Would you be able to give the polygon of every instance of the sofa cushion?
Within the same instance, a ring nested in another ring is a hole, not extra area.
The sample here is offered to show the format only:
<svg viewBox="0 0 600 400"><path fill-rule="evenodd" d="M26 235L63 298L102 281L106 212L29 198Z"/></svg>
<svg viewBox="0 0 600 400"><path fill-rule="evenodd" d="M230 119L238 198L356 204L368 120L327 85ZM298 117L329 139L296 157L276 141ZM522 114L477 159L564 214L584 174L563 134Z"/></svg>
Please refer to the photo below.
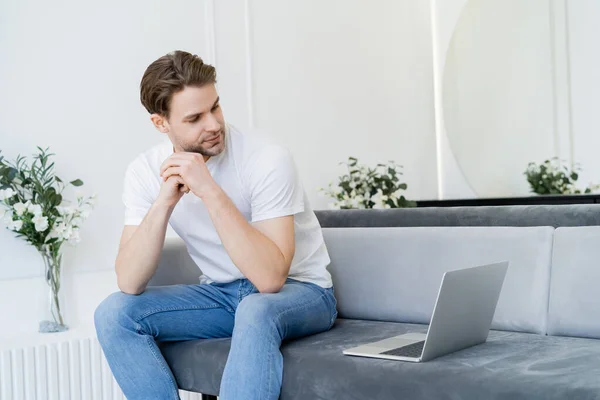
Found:
<svg viewBox="0 0 600 400"><path fill-rule="evenodd" d="M600 338L600 227L570 227L557 229L555 233L551 274L549 309L548 334Z"/></svg>
<svg viewBox="0 0 600 400"><path fill-rule="evenodd" d="M548 300L549 273L553 227L414 227L410 228L324 228L323 232L332 262L329 268L333 278L340 316L345 318L428 324L431 316L444 271L509 260L510 264L493 321L492 329L545 333Z"/></svg>
<svg viewBox="0 0 600 400"><path fill-rule="evenodd" d="M346 356L341 353L343 349L408 332L425 332L426 326L383 322L350 320L338 320L330 331L286 343L281 347L284 358L284 373L281 400L332 399L443 399L479 400L484 399L545 399L598 399L600 391L600 362L600 341L589 339L557 337L520 333L492 331L487 343L420 364ZM162 351L171 367L181 389L216 395L229 349L230 339L211 339L166 344L162 346Z"/></svg>

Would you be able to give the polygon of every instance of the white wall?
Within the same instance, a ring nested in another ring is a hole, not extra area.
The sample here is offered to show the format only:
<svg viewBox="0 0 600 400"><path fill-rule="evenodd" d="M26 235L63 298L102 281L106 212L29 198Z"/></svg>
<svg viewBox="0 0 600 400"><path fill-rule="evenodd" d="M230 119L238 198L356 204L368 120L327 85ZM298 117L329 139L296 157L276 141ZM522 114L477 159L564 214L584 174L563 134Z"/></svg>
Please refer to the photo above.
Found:
<svg viewBox="0 0 600 400"><path fill-rule="evenodd" d="M328 200L315 194L316 188L325 186L343 171L335 166L351 155L371 165L392 159L403 165L409 189L407 195L417 198L437 198L433 98L431 34L429 5L423 1L374 1L354 0L285 2L264 0L251 3L255 125L271 133L293 151L315 208L325 208Z"/></svg>
<svg viewBox="0 0 600 400"><path fill-rule="evenodd" d="M541 162L550 157L558 157L568 164L577 163L584 169L577 185L582 188L593 182L600 183L600 160L597 155L599 125L596 111L600 86L600 60L593 44L599 33L597 21L600 16L600 6L597 1L533 0L525 2L517 0L432 0L436 123L438 138L439 181L441 198L528 196L531 191L523 174L529 161Z"/></svg>
<svg viewBox="0 0 600 400"><path fill-rule="evenodd" d="M597 50L597 39L600 35L600 2L593 0L580 0L575 2L571 1L567 2L567 6L569 41L568 63L571 88L570 97L571 101L570 105L572 119L570 133L571 158L580 164L583 169L580 179L582 186L591 182L600 183L600 158L598 154L600 147L600 120L599 116L600 98L600 54Z"/></svg>
<svg viewBox="0 0 600 400"><path fill-rule="evenodd" d="M174 48L188 50L217 65L218 84L226 119L240 126L251 126L266 132L293 152L313 207L324 208L329 201L316 191L343 172L337 164L351 155L371 164L392 159L404 165L411 198L437 198L433 97L431 29L429 3L421 0L333 1L280 2L275 0L185 1L107 1L95 3L61 0L49 2L30 0L6 0L0 3L0 148L8 158L34 152L36 145L49 146L56 154L57 174L65 179L82 178L86 194L98 193L98 206L84 226L81 245L68 249L65 259L67 277L64 287L70 304L69 323L84 330L90 328L93 309L100 299L115 289L113 265L122 224L121 187L124 168L135 155L163 138L153 129L139 100L139 81L147 64ZM0 229L0 320L12 323L0 333L0 338L20 336L37 329L36 305L42 264L36 252L8 231Z"/></svg>

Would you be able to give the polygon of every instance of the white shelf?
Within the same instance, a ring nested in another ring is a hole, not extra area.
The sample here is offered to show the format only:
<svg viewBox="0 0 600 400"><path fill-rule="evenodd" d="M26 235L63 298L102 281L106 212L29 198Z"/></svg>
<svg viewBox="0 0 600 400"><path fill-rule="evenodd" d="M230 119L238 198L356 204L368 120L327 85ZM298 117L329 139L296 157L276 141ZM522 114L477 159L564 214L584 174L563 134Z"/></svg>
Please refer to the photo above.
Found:
<svg viewBox="0 0 600 400"><path fill-rule="evenodd" d="M75 327L65 332L49 333L43 333L35 332L23 334L2 336L0 334L0 351L4 351L23 348L32 347L49 344L66 342L74 340L89 338L95 338L96 334L93 327Z"/></svg>

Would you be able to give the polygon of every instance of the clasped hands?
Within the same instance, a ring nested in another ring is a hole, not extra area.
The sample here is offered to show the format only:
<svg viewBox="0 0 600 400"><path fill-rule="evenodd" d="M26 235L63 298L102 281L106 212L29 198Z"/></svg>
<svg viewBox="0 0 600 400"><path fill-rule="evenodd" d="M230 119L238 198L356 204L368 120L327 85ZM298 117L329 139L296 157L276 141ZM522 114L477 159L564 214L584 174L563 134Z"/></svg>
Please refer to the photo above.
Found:
<svg viewBox="0 0 600 400"><path fill-rule="evenodd" d="M201 198L210 191L214 189L217 185L211 175L201 154L188 152L178 152L173 154L164 161L160 169L160 175L164 183L170 176L179 176L183 182L183 186L181 190L186 193L192 192L197 196Z"/></svg>

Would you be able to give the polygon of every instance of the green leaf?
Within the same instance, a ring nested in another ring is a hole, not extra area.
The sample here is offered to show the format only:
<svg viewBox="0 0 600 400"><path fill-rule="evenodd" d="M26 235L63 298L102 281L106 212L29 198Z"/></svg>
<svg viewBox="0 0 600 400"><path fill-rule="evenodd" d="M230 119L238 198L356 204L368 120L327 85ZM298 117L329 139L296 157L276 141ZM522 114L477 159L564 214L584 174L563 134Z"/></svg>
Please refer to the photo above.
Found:
<svg viewBox="0 0 600 400"><path fill-rule="evenodd" d="M54 177L54 178L57 182L62 183L62 180L57 176Z"/></svg>
<svg viewBox="0 0 600 400"><path fill-rule="evenodd" d="M17 170L15 168L9 167L7 175L7 177L10 182L13 181L17 174Z"/></svg>
<svg viewBox="0 0 600 400"><path fill-rule="evenodd" d="M73 181L71 181L70 184L76 187L82 186L83 184L83 182L79 179Z"/></svg>
<svg viewBox="0 0 600 400"><path fill-rule="evenodd" d="M404 190L408 189L407 188L407 184L405 183L401 183L403 184L398 185L398 188Z"/></svg>

